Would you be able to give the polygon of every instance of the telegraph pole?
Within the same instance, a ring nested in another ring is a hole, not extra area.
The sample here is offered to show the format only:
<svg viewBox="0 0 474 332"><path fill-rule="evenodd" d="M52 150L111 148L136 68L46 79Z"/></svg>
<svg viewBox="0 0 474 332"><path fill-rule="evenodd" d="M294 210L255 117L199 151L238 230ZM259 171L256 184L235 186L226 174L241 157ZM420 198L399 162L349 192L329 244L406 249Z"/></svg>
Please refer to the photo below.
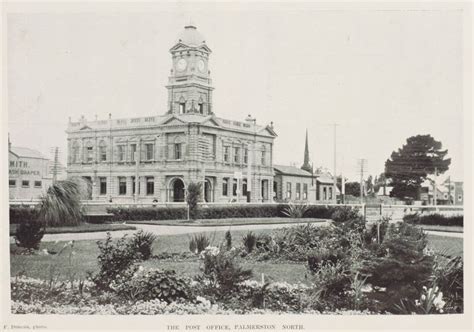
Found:
<svg viewBox="0 0 474 332"><path fill-rule="evenodd" d="M437 204L437 178L438 172L437 167L435 167L434 182L433 184L434 188L433 196L434 198L434 204L432 205L436 206Z"/></svg>
<svg viewBox="0 0 474 332"><path fill-rule="evenodd" d="M53 185L56 184L57 180L57 176L58 170L57 171L58 161L58 157L59 151L58 147L55 147L54 157L53 174L53 181L52 179Z"/></svg>
<svg viewBox="0 0 474 332"><path fill-rule="evenodd" d="M367 159L364 159L362 158L358 160L359 165L360 177L360 204L362 204L364 203L363 196L364 198L364 193L363 186L364 186L363 182L364 170L365 166L367 163Z"/></svg>
<svg viewBox="0 0 474 332"><path fill-rule="evenodd" d="M333 203L336 204L337 204L337 188L336 181L337 183L336 170L336 159L337 161L336 155L337 157L336 151L337 153L336 146L337 146L336 142L337 132L337 128L338 124L334 122L333 127L333 139L334 159L333 182Z"/></svg>

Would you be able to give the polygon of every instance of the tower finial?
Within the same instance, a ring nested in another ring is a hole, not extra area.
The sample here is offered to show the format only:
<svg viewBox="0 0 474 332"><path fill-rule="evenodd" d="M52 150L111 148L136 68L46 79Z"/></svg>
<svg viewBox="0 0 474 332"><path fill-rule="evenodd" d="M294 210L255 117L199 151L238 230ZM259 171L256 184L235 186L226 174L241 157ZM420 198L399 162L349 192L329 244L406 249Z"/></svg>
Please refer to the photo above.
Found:
<svg viewBox="0 0 474 332"><path fill-rule="evenodd" d="M304 162L302 166L301 165L301 169L305 170L311 173L312 173L313 170L311 165L310 164L309 159L309 155L308 136L308 132L306 128L305 146L304 157Z"/></svg>

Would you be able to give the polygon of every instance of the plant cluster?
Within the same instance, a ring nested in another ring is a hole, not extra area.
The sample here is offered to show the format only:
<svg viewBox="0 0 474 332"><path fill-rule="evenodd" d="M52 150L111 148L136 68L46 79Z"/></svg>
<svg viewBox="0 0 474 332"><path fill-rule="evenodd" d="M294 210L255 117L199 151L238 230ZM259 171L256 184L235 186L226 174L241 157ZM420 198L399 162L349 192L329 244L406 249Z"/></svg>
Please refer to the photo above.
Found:
<svg viewBox="0 0 474 332"><path fill-rule="evenodd" d="M197 234L192 236L189 242L189 249L192 253L199 254L207 247L210 245L210 240L208 236L204 233L202 234Z"/></svg>
<svg viewBox="0 0 474 332"><path fill-rule="evenodd" d="M290 202L288 206L284 208L283 207L282 213L286 216L292 218L303 218L306 213L308 210L308 204L306 203L296 203Z"/></svg>
<svg viewBox="0 0 474 332"><path fill-rule="evenodd" d="M22 206L10 205L9 210L9 223L12 224L18 224L32 222L36 222L38 219L38 214L39 210L36 208L31 207L27 206Z"/></svg>
<svg viewBox="0 0 474 332"><path fill-rule="evenodd" d="M430 214L421 214L414 213L416 214L408 214L404 216L403 220L408 223L418 225L430 225L451 226L463 226L463 215L444 216L444 215L436 213Z"/></svg>
<svg viewBox="0 0 474 332"><path fill-rule="evenodd" d="M113 214L112 221L132 221L155 220L185 220L187 217L187 209L182 207L170 207L148 208L135 207L131 208L121 207L109 207L106 212Z"/></svg>
<svg viewBox="0 0 474 332"><path fill-rule="evenodd" d="M187 189L186 202L188 204L189 212L189 217L191 220L195 220L199 218L199 210L198 203L201 199L202 193L202 187L201 183L197 183L193 182L188 185Z"/></svg>
<svg viewBox="0 0 474 332"><path fill-rule="evenodd" d="M187 299L191 297L191 292L188 286L190 282L188 279L178 276L175 271L169 270L151 269L147 270L140 266L138 269L130 268L113 280L110 286L119 296L128 300L135 302L139 300L146 301L157 299L170 303L182 299Z"/></svg>
<svg viewBox="0 0 474 332"><path fill-rule="evenodd" d="M136 232L130 240L126 234L114 242L109 231L104 242L98 240L97 244L100 252L98 258L99 272L91 278L100 290L111 290L111 283L123 274L132 274L139 268L134 264L151 256L153 242L156 238L153 234L141 232Z"/></svg>
<svg viewBox="0 0 474 332"><path fill-rule="evenodd" d="M30 221L20 223L16 229L14 237L17 246L32 250L34 249L38 250L42 237L43 239L45 229L44 225L38 221Z"/></svg>

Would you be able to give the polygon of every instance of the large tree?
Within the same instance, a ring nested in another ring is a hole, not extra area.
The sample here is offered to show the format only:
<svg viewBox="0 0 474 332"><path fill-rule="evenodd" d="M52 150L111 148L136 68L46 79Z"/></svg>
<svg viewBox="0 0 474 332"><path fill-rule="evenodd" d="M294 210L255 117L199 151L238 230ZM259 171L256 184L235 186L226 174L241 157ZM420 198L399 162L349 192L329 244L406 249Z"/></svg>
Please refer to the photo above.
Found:
<svg viewBox="0 0 474 332"><path fill-rule="evenodd" d="M445 159L448 151L442 149L442 143L436 140L429 135L417 135L407 139L406 144L396 151L392 152L391 157L385 162L385 177L390 180L392 188L391 196L403 199L411 198L412 199L418 199L421 186L428 176L436 173L441 174L447 171L452 159Z"/></svg>

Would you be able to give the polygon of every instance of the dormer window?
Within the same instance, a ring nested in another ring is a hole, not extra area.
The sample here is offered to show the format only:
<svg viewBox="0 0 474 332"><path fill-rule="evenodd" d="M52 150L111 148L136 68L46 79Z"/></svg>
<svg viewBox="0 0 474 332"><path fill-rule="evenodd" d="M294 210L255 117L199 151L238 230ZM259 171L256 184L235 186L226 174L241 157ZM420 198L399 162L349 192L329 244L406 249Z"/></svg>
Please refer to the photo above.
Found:
<svg viewBox="0 0 474 332"><path fill-rule="evenodd" d="M179 114L184 114L185 112L185 103L183 102L179 104Z"/></svg>

